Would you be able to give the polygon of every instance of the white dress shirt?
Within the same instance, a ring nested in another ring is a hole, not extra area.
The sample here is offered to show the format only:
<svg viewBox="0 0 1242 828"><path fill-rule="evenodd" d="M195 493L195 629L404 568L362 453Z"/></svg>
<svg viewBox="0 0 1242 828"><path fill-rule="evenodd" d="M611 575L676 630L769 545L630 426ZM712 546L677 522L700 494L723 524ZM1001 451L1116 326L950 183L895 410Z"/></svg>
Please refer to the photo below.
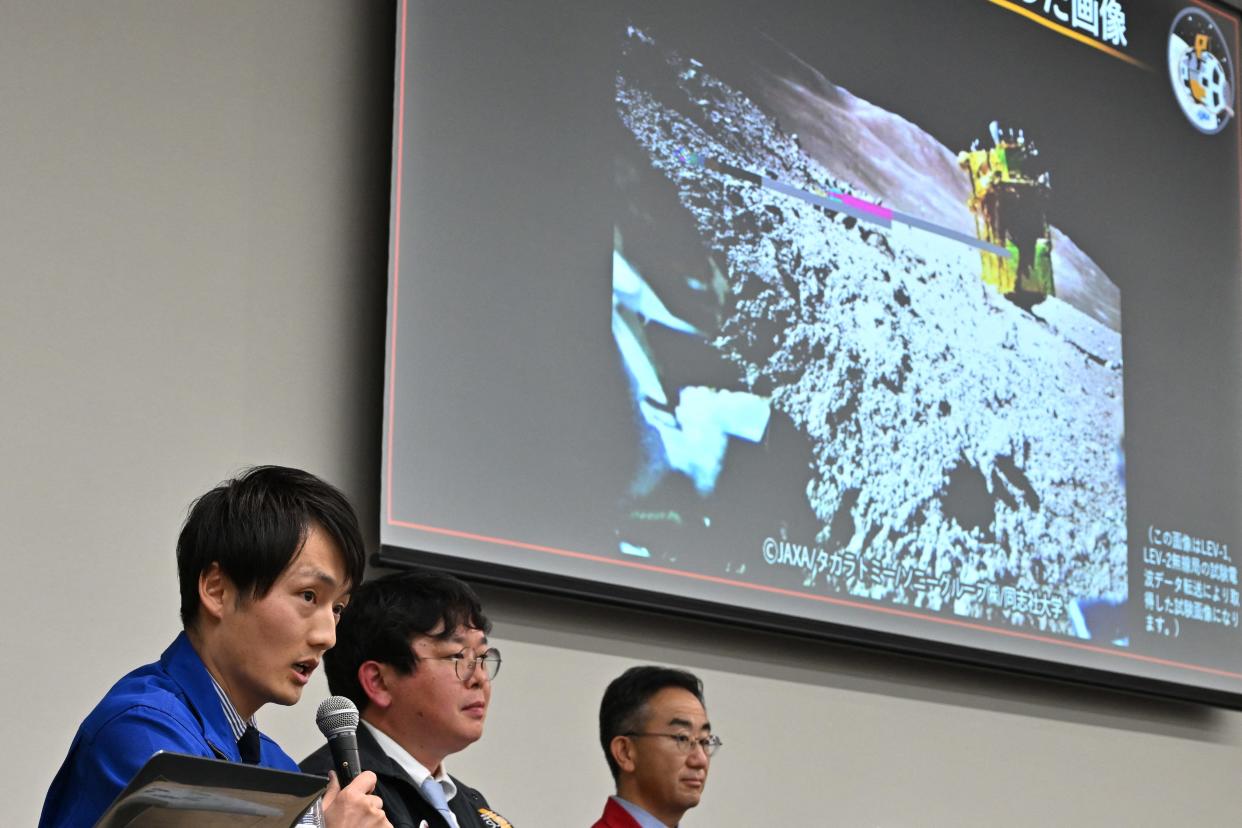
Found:
<svg viewBox="0 0 1242 828"><path fill-rule="evenodd" d="M457 787L444 769L443 762L435 775L420 763L397 742L385 733L363 719L362 724L366 726L383 752L399 765L404 772L410 777L416 788L421 786L429 777L433 777L442 787L446 801L451 801L457 793ZM455 814L451 815L453 828L459 828Z"/></svg>

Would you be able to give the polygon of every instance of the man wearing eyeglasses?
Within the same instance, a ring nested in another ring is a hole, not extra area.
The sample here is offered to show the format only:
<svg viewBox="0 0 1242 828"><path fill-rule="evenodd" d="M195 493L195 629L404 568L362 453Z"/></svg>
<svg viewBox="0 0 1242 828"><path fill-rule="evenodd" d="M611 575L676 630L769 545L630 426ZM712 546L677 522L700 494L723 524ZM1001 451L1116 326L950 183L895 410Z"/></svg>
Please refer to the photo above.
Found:
<svg viewBox="0 0 1242 828"><path fill-rule="evenodd" d="M722 743L713 735L707 718L701 681L690 672L655 666L637 666L626 671L607 687L600 708L600 740L616 785L616 795L609 798L602 817L592 828L673 828L679 825L685 812L699 804L705 785L711 757Z"/></svg>
<svg viewBox="0 0 1242 828"><path fill-rule="evenodd" d="M360 765L378 776L375 794L383 800L385 813L392 825L420 828L508 828L509 822L493 811L481 793L446 773L445 759L482 738L494 678L500 667L500 653L487 642L491 626L470 586L450 575L419 569L382 577L356 589L338 624L336 647L325 655L325 671L331 693L350 698L359 709L362 722L357 732ZM301 762L302 770L325 775L333 763L326 745Z"/></svg>

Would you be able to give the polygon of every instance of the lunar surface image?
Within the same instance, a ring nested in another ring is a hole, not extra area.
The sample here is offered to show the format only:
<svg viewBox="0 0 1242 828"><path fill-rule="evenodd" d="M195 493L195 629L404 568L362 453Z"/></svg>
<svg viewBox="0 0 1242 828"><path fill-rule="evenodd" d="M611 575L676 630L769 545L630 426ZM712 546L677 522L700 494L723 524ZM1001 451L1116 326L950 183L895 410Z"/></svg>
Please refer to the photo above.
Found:
<svg viewBox="0 0 1242 828"><path fill-rule="evenodd" d="M979 248L909 223L869 220L895 211L974 239L970 179L956 160L965 147L945 146L918 125L850 93L774 41L758 35L744 66L745 88L635 22L620 38L615 102L624 137L616 159L618 211L613 271L613 329L634 400L636 473L618 517L619 553L720 576L1063 635L1089 637L1080 609L1100 603L1120 607L1128 595L1120 293L1072 237L1074 228L1056 227L1054 178L1051 233L1054 294L1024 309L982 281ZM760 509L754 541L741 550L694 540L731 525L737 503ZM763 556L763 538L798 552ZM980 101L979 138L986 143L990 114ZM1039 141L1039 124L1014 124L1027 138Z"/></svg>

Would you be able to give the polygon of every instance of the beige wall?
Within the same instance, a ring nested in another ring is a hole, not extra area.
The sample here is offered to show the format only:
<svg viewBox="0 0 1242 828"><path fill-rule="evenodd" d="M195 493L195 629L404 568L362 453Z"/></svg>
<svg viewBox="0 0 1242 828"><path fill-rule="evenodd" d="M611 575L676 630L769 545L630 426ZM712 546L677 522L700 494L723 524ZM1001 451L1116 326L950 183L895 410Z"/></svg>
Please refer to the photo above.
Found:
<svg viewBox="0 0 1242 828"><path fill-rule="evenodd" d="M156 656L177 631L173 544L189 500L245 464L279 462L306 466L349 491L376 536L386 228L391 18L388 3L276 1L0 2L0 435L0 524L7 581L0 675L5 741L3 825L34 824L45 790L81 717L121 673ZM1234 825L1242 808L1242 715L966 670L488 588L484 591L506 658L486 739L450 765L520 827L585 825L597 815L609 780L593 736L598 695L611 676L638 660L686 665L706 678L712 720L725 740L704 803L688 825L832 824L857 826ZM262 710L260 721L297 757L317 746L312 707L327 691L318 677L298 708Z"/></svg>

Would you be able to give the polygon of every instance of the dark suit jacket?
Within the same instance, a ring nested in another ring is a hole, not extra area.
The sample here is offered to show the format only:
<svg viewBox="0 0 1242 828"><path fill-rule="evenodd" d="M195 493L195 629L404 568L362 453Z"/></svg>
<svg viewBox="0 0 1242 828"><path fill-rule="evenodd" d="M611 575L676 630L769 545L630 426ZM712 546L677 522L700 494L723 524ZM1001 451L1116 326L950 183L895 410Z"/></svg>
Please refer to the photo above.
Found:
<svg viewBox="0 0 1242 828"><path fill-rule="evenodd" d="M624 807L610 797L607 802L602 816L591 828L641 828L638 824Z"/></svg>
<svg viewBox="0 0 1242 828"><path fill-rule="evenodd" d="M375 772L379 780L374 793L382 799L387 818L394 828L418 828L424 819L430 828L451 828L445 819L427 803L409 777L396 762L384 753L366 726L360 725L357 732L360 762L363 769ZM451 777L457 787L457 794L449 803L450 809L457 818L460 828L511 828L510 823L491 810L486 800L480 792ZM300 763L301 771L323 775L334 768L328 746L324 745Z"/></svg>

